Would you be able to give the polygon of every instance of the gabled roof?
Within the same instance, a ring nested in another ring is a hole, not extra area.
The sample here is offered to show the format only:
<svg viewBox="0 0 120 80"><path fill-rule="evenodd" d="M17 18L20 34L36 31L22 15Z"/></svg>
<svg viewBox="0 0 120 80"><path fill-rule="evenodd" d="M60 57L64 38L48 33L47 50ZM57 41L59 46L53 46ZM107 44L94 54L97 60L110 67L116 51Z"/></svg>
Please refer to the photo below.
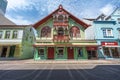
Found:
<svg viewBox="0 0 120 80"><path fill-rule="evenodd" d="M100 19L105 19L106 16L104 14L100 14L97 18L84 18L85 20L92 21L96 21Z"/></svg>
<svg viewBox="0 0 120 80"><path fill-rule="evenodd" d="M109 20L114 13L119 9L120 9L120 7L118 7L105 19L108 20Z"/></svg>
<svg viewBox="0 0 120 80"><path fill-rule="evenodd" d="M53 14L57 12L60 8L65 12L70 15L68 16L71 18L81 25L85 28L87 28L89 25L84 22L73 15L63 8L61 4L58 9L57 9L47 16L34 24L33 27L36 28L40 25L42 24L49 19L52 18Z"/></svg>
<svg viewBox="0 0 120 80"><path fill-rule="evenodd" d="M15 25L15 23L14 23L8 19L3 15L0 14L0 25Z"/></svg>

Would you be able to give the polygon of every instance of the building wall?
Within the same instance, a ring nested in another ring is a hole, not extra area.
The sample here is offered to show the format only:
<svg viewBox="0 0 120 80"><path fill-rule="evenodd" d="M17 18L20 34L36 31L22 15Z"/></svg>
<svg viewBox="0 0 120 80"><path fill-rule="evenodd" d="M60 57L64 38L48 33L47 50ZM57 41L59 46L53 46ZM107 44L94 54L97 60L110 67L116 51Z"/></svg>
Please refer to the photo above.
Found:
<svg viewBox="0 0 120 80"><path fill-rule="evenodd" d="M40 35L41 35L41 30L43 27L48 26L52 29L51 31L51 38L48 38L49 39L53 38L53 19L51 18L42 24L42 25L41 25L36 29L37 30L38 37L40 38ZM74 21L73 19L69 18L69 30L72 26L76 26L79 27L80 30L80 35L82 36L79 39L85 39L85 29L81 25ZM46 39L46 38L42 38L42 39ZM78 39L78 38L77 39Z"/></svg>
<svg viewBox="0 0 120 80"><path fill-rule="evenodd" d="M85 29L82 27L84 26L82 26L75 21L73 19L69 18L69 28L73 27L71 26L75 26L79 27L80 31L80 35L81 35L80 39L85 39Z"/></svg>
<svg viewBox="0 0 120 80"><path fill-rule="evenodd" d="M33 30L31 26L29 26L25 28L24 29L23 35L24 34L22 39L22 43L21 48L22 46L21 50L21 54L22 53L20 58L22 59L27 58L33 58L33 53L34 49L33 51L33 45L35 38L35 36Z"/></svg>
<svg viewBox="0 0 120 80"><path fill-rule="evenodd" d="M14 56L12 57L20 59L31 58L33 57L33 48L32 44L34 43L35 38L33 30L31 26L27 26L19 28L19 26L17 29L17 26L14 28L15 27L11 28L12 27L8 28L10 27L5 28L5 27L0 29L0 31L3 31L3 34L1 40L0 38L1 53L2 51L2 47L6 46L7 48L7 53L6 57L8 57L10 52L10 46L15 46ZM5 38L6 31L10 31L10 38L8 39ZM13 36L13 31L17 31L17 38L14 39Z"/></svg>
<svg viewBox="0 0 120 80"><path fill-rule="evenodd" d="M98 44L99 45L100 45L98 48L98 57L101 58L106 58L107 56L105 54L104 45L103 47L101 42L115 42L120 43L118 41L119 35L119 31L118 30L120 27L115 21L94 21L93 27L94 27L95 31L94 35L95 33L95 38ZM104 37L103 34L103 30L104 28L109 29L113 30L112 31L113 36L109 37ZM108 48L111 50L112 50L112 48Z"/></svg>
<svg viewBox="0 0 120 80"><path fill-rule="evenodd" d="M99 21L97 22L98 21L94 22L93 26L95 30L95 39L109 39L107 40L112 39L116 39L116 34L115 34L117 30L115 26L114 28L115 24L110 22L109 24L109 21L104 21L103 23ZM102 28L112 28L112 32L114 37L110 38L106 38L103 36L103 32Z"/></svg>
<svg viewBox="0 0 120 80"><path fill-rule="evenodd" d="M85 39L92 40L96 39L95 38L95 33L94 35L95 31L93 26L89 26L85 31Z"/></svg>

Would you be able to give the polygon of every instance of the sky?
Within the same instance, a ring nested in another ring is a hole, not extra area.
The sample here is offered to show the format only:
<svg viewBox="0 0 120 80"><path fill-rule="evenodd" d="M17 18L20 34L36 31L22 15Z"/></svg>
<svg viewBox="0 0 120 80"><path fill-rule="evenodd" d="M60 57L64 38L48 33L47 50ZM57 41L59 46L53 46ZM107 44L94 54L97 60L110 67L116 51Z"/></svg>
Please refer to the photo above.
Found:
<svg viewBox="0 0 120 80"><path fill-rule="evenodd" d="M15 23L19 25L24 25L33 24L42 19L46 16L53 12L53 11L57 9L60 4L62 5L64 9L65 9L72 14L80 19L87 18L95 18L101 14L102 13L106 14L104 15L109 15L114 11L117 6L118 8L120 4L120 0L7 0L8 2L8 4L5 16L9 19Z"/></svg>

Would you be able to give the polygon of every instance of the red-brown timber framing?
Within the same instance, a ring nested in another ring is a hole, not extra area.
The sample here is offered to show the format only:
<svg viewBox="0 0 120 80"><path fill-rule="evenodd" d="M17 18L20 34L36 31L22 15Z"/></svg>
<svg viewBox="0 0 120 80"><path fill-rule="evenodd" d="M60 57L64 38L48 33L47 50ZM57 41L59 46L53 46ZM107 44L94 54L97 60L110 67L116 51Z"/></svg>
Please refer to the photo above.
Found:
<svg viewBox="0 0 120 80"><path fill-rule="evenodd" d="M60 8L64 11L68 14L69 14L70 19L71 18L84 27L85 29L91 25L89 25L87 24L73 15L66 10L62 7L62 9L60 6L63 6L61 5L60 4L59 8L57 9L47 16L34 24L33 23L33 27L36 29L38 26L39 28L39 25L43 24L45 22L49 19L52 18L52 15L57 12Z"/></svg>

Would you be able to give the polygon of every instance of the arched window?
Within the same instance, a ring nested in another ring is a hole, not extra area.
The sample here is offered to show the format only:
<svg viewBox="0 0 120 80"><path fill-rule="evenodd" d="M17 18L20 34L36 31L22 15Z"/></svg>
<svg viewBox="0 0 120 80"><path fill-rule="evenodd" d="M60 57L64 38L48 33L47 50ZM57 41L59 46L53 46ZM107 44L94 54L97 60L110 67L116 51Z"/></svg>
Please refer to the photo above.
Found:
<svg viewBox="0 0 120 80"><path fill-rule="evenodd" d="M71 39L73 37L79 38L80 36L80 29L78 27L74 26L72 27L71 27L70 31L70 35Z"/></svg>
<svg viewBox="0 0 120 80"><path fill-rule="evenodd" d="M58 21L61 22L63 22L63 16L61 15L58 16Z"/></svg>
<svg viewBox="0 0 120 80"><path fill-rule="evenodd" d="M51 37L51 28L48 26L46 26L42 28L41 31L41 37Z"/></svg>

